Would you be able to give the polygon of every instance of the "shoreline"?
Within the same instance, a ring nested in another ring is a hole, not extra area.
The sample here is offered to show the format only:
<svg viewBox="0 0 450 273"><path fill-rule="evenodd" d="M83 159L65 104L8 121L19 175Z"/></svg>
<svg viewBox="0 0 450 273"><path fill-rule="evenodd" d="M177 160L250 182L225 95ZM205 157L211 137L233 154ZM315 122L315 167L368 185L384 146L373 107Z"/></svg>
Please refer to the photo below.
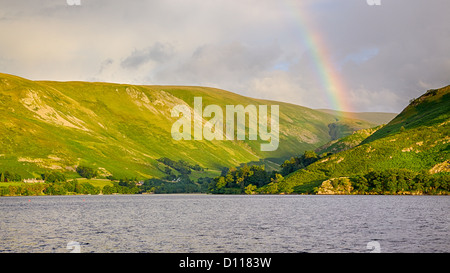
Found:
<svg viewBox="0 0 450 273"><path fill-rule="evenodd" d="M428 194L299 194L295 193L289 194L227 194L205 193L149 193L127 194L120 194L116 193L114 194L75 194L53 195L46 194L38 195L0 195L0 199L6 197L32 197L71 196L141 196L157 196L170 195L174 196L179 195L188 195L193 196L197 195L201 196L205 196L209 195L214 196L450 196L450 193Z"/></svg>

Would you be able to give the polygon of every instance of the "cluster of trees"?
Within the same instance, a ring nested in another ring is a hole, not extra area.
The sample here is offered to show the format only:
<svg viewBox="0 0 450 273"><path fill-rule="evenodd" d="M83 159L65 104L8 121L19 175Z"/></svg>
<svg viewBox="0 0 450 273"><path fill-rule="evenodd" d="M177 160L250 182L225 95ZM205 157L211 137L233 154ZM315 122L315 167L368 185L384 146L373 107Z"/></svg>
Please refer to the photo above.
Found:
<svg viewBox="0 0 450 273"><path fill-rule="evenodd" d="M25 196L30 195L44 195L43 191L45 190L48 185L42 183L34 184L25 184L18 186L13 186L11 185L7 187L2 186L1 188L0 186L0 196L14 196L21 195Z"/></svg>
<svg viewBox="0 0 450 273"><path fill-rule="evenodd" d="M158 161L166 165L167 166L172 168L176 170L181 174L191 174L191 170L199 171L203 171L203 168L198 165L199 164L193 165L192 165L187 162L183 160L181 160L175 161L165 157L163 157L158 159ZM166 170L167 172L167 167Z"/></svg>
<svg viewBox="0 0 450 273"><path fill-rule="evenodd" d="M61 182L49 183L48 186L43 192L46 195L56 195L79 194L90 194L95 195L100 193L100 188L92 185L93 184L87 183L89 182L80 183L75 179L76 180Z"/></svg>
<svg viewBox="0 0 450 273"><path fill-rule="evenodd" d="M271 172L265 171L265 168L262 164L261 166L257 165L249 166L245 165L238 169L234 167L230 168L224 168L220 176L213 179L213 181L209 186L209 192L213 193L234 194L251 193L258 188L268 184L272 182L276 177L277 172Z"/></svg>
<svg viewBox="0 0 450 273"><path fill-rule="evenodd" d="M96 187L89 183L79 183L76 179L72 181L61 181L41 183L16 185L11 185L7 187L0 187L0 196L16 196L20 195L24 196L35 195L56 195L79 194L100 194L100 188Z"/></svg>
<svg viewBox="0 0 450 273"><path fill-rule="evenodd" d="M351 187L351 193L356 194L431 194L448 194L450 191L450 175L446 174L429 174L428 172L424 171L417 173L407 169L390 169L382 171L370 171L365 174L359 174L352 176L347 179L336 179L331 182L333 188L338 189L347 186L346 184L350 183ZM318 187L316 191L321 190Z"/></svg>
<svg viewBox="0 0 450 273"><path fill-rule="evenodd" d="M61 182L66 181L66 178L64 174L60 172L53 171L49 171L41 175L41 178L47 182L51 183L56 182ZM89 179L93 178L98 176L98 172L92 168L91 167L83 166L78 166L76 170L78 174L82 177ZM22 179L21 175L7 171L3 171L5 172L0 172L0 182L18 182L22 181Z"/></svg>
<svg viewBox="0 0 450 273"><path fill-rule="evenodd" d="M278 183L284 179L284 176L303 168L317 161L322 157L317 155L314 151L305 151L303 155L297 157L293 157L283 163L279 172L275 171L266 171L263 165L246 166L239 168L224 168L220 176L215 178L209 187L209 192L213 193L234 194L247 194L260 193L273 194L278 192ZM327 157L327 154L322 155Z"/></svg>
<svg viewBox="0 0 450 273"><path fill-rule="evenodd" d="M118 182L112 182L113 186L107 185L105 185L102 190L103 195L104 194L134 194L141 193L141 189L137 186L137 178L130 180L127 178L123 179L119 179L121 180Z"/></svg>
<svg viewBox="0 0 450 273"><path fill-rule="evenodd" d="M46 182L44 183L23 184L5 187L0 187L0 195L6 196L25 195L55 195L78 194L122 194L157 193L204 193L208 192L208 187L212 180L211 178L200 178L195 182L189 178L188 174L191 174L191 170L200 171L204 170L198 165L192 165L182 160L176 161L166 158L162 158L158 160L166 165L165 171L166 175L163 179L150 179L144 182L143 185L138 185L138 178L127 179L118 179L111 175L106 178L112 181L112 185L106 185L102 188L93 186L92 184L86 182L80 183L76 180L72 181L68 181L63 173L54 171L41 174L41 178ZM98 172L94 169L90 167L79 165L76 170L79 175L85 178L90 179L98 176ZM15 175L9 172L5 172L0 175L2 181L13 181ZM20 175L17 181L21 181ZM175 170L179 173L177 176Z"/></svg>
<svg viewBox="0 0 450 273"><path fill-rule="evenodd" d="M42 179L46 182L49 183L62 182L66 182L67 180L64 174L60 172L56 172L54 171L52 172L47 172L43 174L41 174Z"/></svg>
<svg viewBox="0 0 450 273"><path fill-rule="evenodd" d="M140 188L140 193L204 193L208 192L208 187L212 180L211 178L205 177L198 178L197 182L190 179L189 175L194 171L200 172L205 170L197 164L193 165L183 160L176 161L163 156L157 160L165 165L163 172L166 174L162 179L154 178L146 180Z"/></svg>
<svg viewBox="0 0 450 273"><path fill-rule="evenodd" d="M313 151L305 151L303 155L298 157L291 157L291 159L286 161L281 165L281 169L280 174L284 176L288 175L288 174L296 171L297 170L304 168L320 159L321 158L329 155L332 153L328 153L321 156L319 156Z"/></svg>
<svg viewBox="0 0 450 273"><path fill-rule="evenodd" d="M197 179L197 183L190 179L187 174L182 174L177 177L175 181L153 178L145 181L141 187L141 192L154 193L206 193L209 185L212 181L212 179L206 177Z"/></svg>
<svg viewBox="0 0 450 273"><path fill-rule="evenodd" d="M40 175L40 178L46 182L44 183L25 183L18 185L10 185L7 187L0 187L0 196L14 196L21 195L25 196L30 195L56 195L79 194L98 194L102 191L100 188L86 182L80 183L76 180L68 181L64 173L56 171L49 171ZM6 171L0 175L1 182L18 182L22 181L20 175L10 173ZM92 178L93 171L92 168L85 167L77 168L77 172L80 171L87 177Z"/></svg>
<svg viewBox="0 0 450 273"><path fill-rule="evenodd" d="M3 171L5 172L0 172L0 182L9 182L22 181L22 177L18 174L7 171Z"/></svg>
<svg viewBox="0 0 450 273"><path fill-rule="evenodd" d="M304 168L322 158L313 151L306 151L303 155L286 160L281 166L280 172L272 171L266 171L264 166L256 165L251 166L245 165L239 168L234 167L228 168L223 168L221 175L215 178L199 178L196 183L190 179L188 175L191 174L192 170L199 171L204 171L199 165L192 165L185 161L181 160L175 161L165 157L159 158L158 161L166 165L163 172L167 175L161 179L154 178L145 181L141 188L141 192L163 193L193 193L197 192L208 193L239 194L245 193L250 194L258 192L265 193L277 193L277 183L282 181L283 177L299 169ZM179 175L175 174L174 170L178 171ZM325 153L323 156L329 155Z"/></svg>
<svg viewBox="0 0 450 273"><path fill-rule="evenodd" d="M426 171L418 173L408 169L392 168L381 171L370 170L366 173L356 174L344 179L331 179L330 183L336 192L342 192L342 189L351 189L350 194L450 194L450 177L447 173L431 174ZM279 193L279 182L283 181L285 176L300 169L302 169L324 157L331 155L329 154L318 155L313 151L306 151L303 155L286 160L281 166L281 170L278 172L274 171L270 172L264 170L264 166L245 166L238 169L233 167L229 169L225 168L220 176L213 179L209 187L208 192L213 193L236 194L251 194L255 193L274 194ZM335 177L330 170L321 170L323 173L316 178L319 183L322 176L322 181L329 177ZM301 191L311 193L317 193L320 189L320 187L309 186Z"/></svg>
<svg viewBox="0 0 450 273"><path fill-rule="evenodd" d="M82 177L89 179L94 178L98 176L98 171L90 167L80 165L76 168L76 172Z"/></svg>

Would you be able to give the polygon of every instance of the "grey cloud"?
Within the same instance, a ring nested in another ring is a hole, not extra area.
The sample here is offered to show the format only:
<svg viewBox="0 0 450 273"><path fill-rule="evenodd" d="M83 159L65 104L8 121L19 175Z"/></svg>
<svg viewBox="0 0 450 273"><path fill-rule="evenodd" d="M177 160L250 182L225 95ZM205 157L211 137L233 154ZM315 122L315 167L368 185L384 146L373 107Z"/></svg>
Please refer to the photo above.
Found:
<svg viewBox="0 0 450 273"><path fill-rule="evenodd" d="M81 7L69 7L64 0L46 0L32 1L0 0L0 66L3 72L34 79L65 80L88 80L94 77L99 81L149 84L207 85L229 90L248 96L287 101L314 108L327 108L327 94L313 50L318 50L320 56L329 63L336 64L335 74L344 83L346 98L356 111L401 111L410 98L419 96L427 88L436 88L449 84L450 66L450 25L448 20L449 0L408 0L382 1L381 6L368 6L365 0L334 1L329 0L275 1L269 0L215 1L193 0L151 0L145 1L81 0ZM319 41L314 48L308 48L311 36ZM61 63L68 64L61 68Z"/></svg>
<svg viewBox="0 0 450 273"><path fill-rule="evenodd" d="M101 74L103 71L114 63L114 60L110 58L109 58L105 60L101 63L101 65L100 69L98 73L99 74Z"/></svg>
<svg viewBox="0 0 450 273"><path fill-rule="evenodd" d="M235 83L243 83L255 77L260 73L269 69L275 65L282 55L282 51L278 44L262 45L248 45L238 42L202 45L195 49L191 55L183 63L178 66L164 70L157 74L156 77L164 81L178 79L179 83L185 82L189 83L206 84L212 85L226 89L241 86Z"/></svg>
<svg viewBox="0 0 450 273"><path fill-rule="evenodd" d="M131 55L121 62L121 66L127 69L134 68L138 68L142 65L151 61L158 62L156 63L161 63L170 59L174 55L173 47L167 44L162 44L158 42L152 46L141 50L134 50Z"/></svg>

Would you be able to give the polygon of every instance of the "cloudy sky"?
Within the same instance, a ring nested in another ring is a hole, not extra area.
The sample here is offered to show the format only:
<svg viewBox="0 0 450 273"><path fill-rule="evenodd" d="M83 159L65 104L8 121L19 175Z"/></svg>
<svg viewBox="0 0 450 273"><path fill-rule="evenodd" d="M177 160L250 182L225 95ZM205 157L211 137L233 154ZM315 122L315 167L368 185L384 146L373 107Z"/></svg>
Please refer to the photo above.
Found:
<svg viewBox="0 0 450 273"><path fill-rule="evenodd" d="M12 74L35 80L74 80L167 85L194 85L215 87L252 97L289 102L312 108L336 108L325 80L332 79L339 84L338 99L345 102L346 110L399 112L407 105L409 100L432 88L438 88L450 84L450 0L380 0L381 5L369 5L366 0L134 0L80 0L81 5L68 5L75 0L0 0L0 72Z"/></svg>

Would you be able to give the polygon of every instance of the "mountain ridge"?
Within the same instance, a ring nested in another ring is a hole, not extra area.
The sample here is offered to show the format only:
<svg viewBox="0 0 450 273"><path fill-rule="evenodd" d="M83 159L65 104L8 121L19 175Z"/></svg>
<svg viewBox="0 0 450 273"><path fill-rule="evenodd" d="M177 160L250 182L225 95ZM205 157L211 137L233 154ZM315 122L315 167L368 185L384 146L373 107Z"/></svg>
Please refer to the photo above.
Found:
<svg viewBox="0 0 450 273"><path fill-rule="evenodd" d="M287 103L256 99L239 95L232 92L215 88L184 86L138 85L114 83L71 81L34 81L12 75L0 74L0 109L4 114L0 119L0 125L4 128L0 134L0 171L6 170L20 174L24 177L39 177L42 172L55 170L66 173L70 177L77 177L76 168L80 165L92 166L104 176L152 178L164 176L163 166L156 159L164 157L176 160L182 160L199 165L207 170L198 176L215 176L223 166L231 166L253 161L270 160L279 164L285 159L293 155L293 147L298 151L315 149L331 140L329 125L336 124L336 136L348 135L358 129L371 127L375 124L366 121L338 117L308 108ZM193 99L196 95L202 97L204 105L216 104L223 107L228 104L240 105L280 105L280 147L274 152L261 152L259 147L263 140L225 141L175 141L170 137L171 126L176 119L171 116L170 110L176 105L183 104L193 109Z"/></svg>

